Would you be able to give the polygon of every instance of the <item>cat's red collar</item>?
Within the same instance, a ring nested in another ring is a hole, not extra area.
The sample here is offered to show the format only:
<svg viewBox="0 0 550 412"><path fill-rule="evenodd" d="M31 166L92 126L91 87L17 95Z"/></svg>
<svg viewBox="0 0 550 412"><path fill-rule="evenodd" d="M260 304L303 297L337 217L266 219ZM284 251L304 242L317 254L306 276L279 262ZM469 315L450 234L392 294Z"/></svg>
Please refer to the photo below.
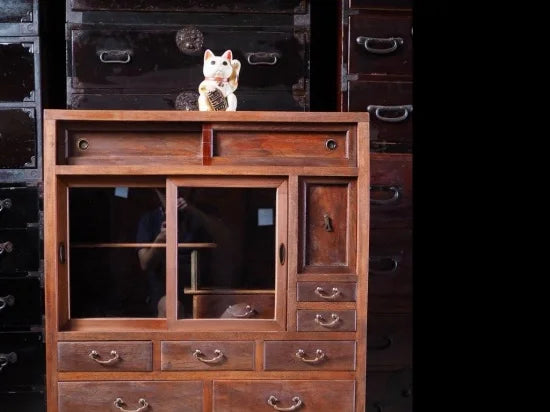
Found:
<svg viewBox="0 0 550 412"><path fill-rule="evenodd" d="M217 77L205 77L205 80L209 80L217 82L219 84L229 83L227 78Z"/></svg>

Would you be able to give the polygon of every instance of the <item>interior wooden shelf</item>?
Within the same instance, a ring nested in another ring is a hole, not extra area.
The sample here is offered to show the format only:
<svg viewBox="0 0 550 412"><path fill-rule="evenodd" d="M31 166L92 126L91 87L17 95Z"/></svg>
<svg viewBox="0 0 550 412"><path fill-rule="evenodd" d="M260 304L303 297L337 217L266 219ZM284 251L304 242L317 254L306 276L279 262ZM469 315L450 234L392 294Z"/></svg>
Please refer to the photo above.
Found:
<svg viewBox="0 0 550 412"><path fill-rule="evenodd" d="M73 243L70 247L77 248L141 248L145 247L162 248L166 247L166 243ZM216 243L178 243L178 248L189 248L193 249L206 248L213 248L217 247Z"/></svg>
<svg viewBox="0 0 550 412"><path fill-rule="evenodd" d="M276 292L272 289L219 289L215 288L209 289L203 288L199 289L189 288L184 288L184 293L189 294L210 294L214 295L223 294L240 294L244 295L255 294L273 294Z"/></svg>

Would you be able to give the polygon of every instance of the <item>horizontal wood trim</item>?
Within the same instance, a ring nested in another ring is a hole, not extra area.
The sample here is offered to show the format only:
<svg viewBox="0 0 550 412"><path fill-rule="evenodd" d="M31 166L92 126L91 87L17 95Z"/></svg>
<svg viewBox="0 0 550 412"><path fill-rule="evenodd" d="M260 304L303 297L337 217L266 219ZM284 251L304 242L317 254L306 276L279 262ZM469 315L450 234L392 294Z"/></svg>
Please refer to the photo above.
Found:
<svg viewBox="0 0 550 412"><path fill-rule="evenodd" d="M183 371L173 372L169 371L137 372L119 372L106 377L105 373L95 372L57 372L58 381L133 381L137 380L148 381L153 381L164 380L169 381L222 379L248 379L252 380L257 379L300 379L305 378L309 380L338 379L356 379L355 372L347 371L227 371L217 370L215 371Z"/></svg>

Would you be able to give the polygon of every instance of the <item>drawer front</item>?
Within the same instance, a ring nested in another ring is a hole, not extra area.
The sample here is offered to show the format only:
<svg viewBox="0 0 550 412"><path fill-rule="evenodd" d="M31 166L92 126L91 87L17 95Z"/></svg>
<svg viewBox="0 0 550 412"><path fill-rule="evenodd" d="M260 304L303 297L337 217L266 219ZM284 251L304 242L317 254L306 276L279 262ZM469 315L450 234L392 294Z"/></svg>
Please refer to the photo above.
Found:
<svg viewBox="0 0 550 412"><path fill-rule="evenodd" d="M230 412L234 411L245 412L272 411L276 407L280 410L294 410L316 412L337 410L341 412L350 412L355 411L355 382L339 380L318 380L314 381L298 380L273 381L267 380L263 381L213 381L213 412ZM283 409L295 407L294 409ZM297 406L298 402L302 406Z"/></svg>
<svg viewBox="0 0 550 412"><path fill-rule="evenodd" d="M349 0L350 7L355 8L380 8L403 9L412 9L412 0Z"/></svg>
<svg viewBox="0 0 550 412"><path fill-rule="evenodd" d="M96 11L100 10L121 11L138 11L145 12L168 11L191 12L214 12L225 13L229 12L240 13L306 13L306 0L242 0L227 2L198 2L191 0L119 0L68 0L70 9L74 11Z"/></svg>
<svg viewBox="0 0 550 412"><path fill-rule="evenodd" d="M159 412L172 412L184 409L187 412L202 412L203 388L202 382L196 381L163 382L139 381L115 381L111 382L58 382L58 406L59 412L71 412L79 410L89 412L99 412L124 410L131 411L141 410ZM139 403L141 398L148 404L147 408L144 403ZM113 404L119 399L118 408Z"/></svg>
<svg viewBox="0 0 550 412"><path fill-rule="evenodd" d="M264 369L284 371L291 370L355 370L355 341L265 341L264 364Z"/></svg>
<svg viewBox="0 0 550 412"><path fill-rule="evenodd" d="M31 391L23 390L15 392L13 391L5 391L0 390L0 405L2 405L4 411L33 412L46 412L46 408L45 395L43 391Z"/></svg>
<svg viewBox="0 0 550 412"><path fill-rule="evenodd" d="M170 89L181 90L190 89L195 90L203 79L203 52L190 54L182 53L176 43L176 35L179 28L158 30L138 28L103 30L73 28L71 32L72 52L72 87L78 89L93 89L146 90L156 91ZM306 91L307 49L305 32L279 31L257 31L244 29L207 27L198 27L204 37L204 47L214 50L229 49L233 51L233 57L241 62L238 88L236 92L237 99L240 91L299 90Z"/></svg>
<svg viewBox="0 0 550 412"><path fill-rule="evenodd" d="M119 371L152 371L152 342L136 342L115 341L111 342L60 342L58 345L58 371L89 371L93 372L102 371L106 372Z"/></svg>
<svg viewBox="0 0 550 412"><path fill-rule="evenodd" d="M388 411L395 412L410 412L413 408L413 393L412 368L404 368L386 372L373 371L367 373L367 381L366 385L367 397L367 403L366 412L372 412Z"/></svg>
<svg viewBox="0 0 550 412"><path fill-rule="evenodd" d="M10 38L0 39L0 60L2 64L0 71L0 101L10 101L14 102L35 101L34 52L34 42L5 42Z"/></svg>
<svg viewBox="0 0 550 412"><path fill-rule="evenodd" d="M408 314L399 315L397 314L369 314L368 321L367 350L368 351L367 362L369 367L380 367L412 365L412 315Z"/></svg>
<svg viewBox="0 0 550 412"><path fill-rule="evenodd" d="M297 301L302 302L354 302L356 299L356 282L297 282Z"/></svg>
<svg viewBox="0 0 550 412"><path fill-rule="evenodd" d="M161 370L171 371L184 370L254 370L254 351L255 346L254 342L236 342L222 341L218 342L198 341L180 341L176 342L166 341L161 343Z"/></svg>
<svg viewBox="0 0 550 412"><path fill-rule="evenodd" d="M368 304L369 313L383 313L410 312L412 307L412 229L374 229L370 233L369 274Z"/></svg>
<svg viewBox="0 0 550 412"><path fill-rule="evenodd" d="M413 64L412 41L412 16L402 16L390 15L379 16L370 13L350 16L349 63L349 73L366 74L390 74L411 76Z"/></svg>
<svg viewBox="0 0 550 412"><path fill-rule="evenodd" d="M2 0L2 6L0 16L0 24L9 23L25 23L32 22L33 16L33 0Z"/></svg>
<svg viewBox="0 0 550 412"><path fill-rule="evenodd" d="M35 325L41 325L43 308L42 291L39 279L34 277L20 278L4 278L0 277L0 328L15 327Z"/></svg>
<svg viewBox="0 0 550 412"><path fill-rule="evenodd" d="M356 331L356 310L336 310L332 311L318 310L297 310L297 331L323 331L327 332L334 331Z"/></svg>
<svg viewBox="0 0 550 412"><path fill-rule="evenodd" d="M413 160L412 155L404 154L400 155L394 154L371 154L371 175L370 196L371 228L408 228L412 227L413 192L412 179Z"/></svg>
<svg viewBox="0 0 550 412"><path fill-rule="evenodd" d="M193 312L194 318L219 318L240 319L244 318L259 319L274 319L275 298L274 294L236 294L234 295L194 295Z"/></svg>
<svg viewBox="0 0 550 412"><path fill-rule="evenodd" d="M30 108L8 109L4 108L0 108L0 169L13 169L36 168L37 142L36 127L35 110Z"/></svg>
<svg viewBox="0 0 550 412"><path fill-rule="evenodd" d="M37 228L29 228L24 230L20 229L0 229L0 275L5 274L11 274L15 272L37 271L39 268L39 240Z"/></svg>
<svg viewBox="0 0 550 412"><path fill-rule="evenodd" d="M356 221L356 182L344 179L327 179L305 178L300 180L300 189L299 198L300 206L299 217L300 221L299 258L298 273L354 273L356 251L354 246L356 242L356 232L355 225L348 223Z"/></svg>
<svg viewBox="0 0 550 412"><path fill-rule="evenodd" d="M30 223L36 223L39 221L38 210L38 191L36 187L6 187L0 189L0 228L25 228Z"/></svg>
<svg viewBox="0 0 550 412"><path fill-rule="evenodd" d="M44 346L42 340L42 333L36 332L0 332L0 387L6 388L10 386L31 385L39 385L44 384L45 364L45 355Z"/></svg>
<svg viewBox="0 0 550 412"><path fill-rule="evenodd" d="M354 81L349 83L348 97L349 101L349 111L370 111L370 144L372 152L408 152L412 151L413 132L412 82L361 81Z"/></svg>

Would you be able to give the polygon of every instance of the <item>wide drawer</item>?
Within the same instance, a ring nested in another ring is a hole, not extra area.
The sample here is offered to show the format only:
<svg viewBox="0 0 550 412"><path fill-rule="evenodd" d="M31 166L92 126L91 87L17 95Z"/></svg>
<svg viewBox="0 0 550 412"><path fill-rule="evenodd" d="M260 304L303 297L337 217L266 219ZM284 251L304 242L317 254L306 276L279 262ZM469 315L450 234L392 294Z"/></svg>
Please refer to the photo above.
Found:
<svg viewBox="0 0 550 412"><path fill-rule="evenodd" d="M348 72L356 74L377 74L412 75L413 59L412 34L412 16L392 15L376 15L372 13L357 14L350 17L349 62Z"/></svg>
<svg viewBox="0 0 550 412"><path fill-rule="evenodd" d="M199 341L164 341L161 345L161 369L169 371L182 370L254 370L254 364L255 342L219 341L220 342Z"/></svg>
<svg viewBox="0 0 550 412"><path fill-rule="evenodd" d="M378 412L382 411L395 412L409 412L413 410L413 376L412 368L402 368L385 372L376 371L367 373L366 392L367 390L367 403L366 412Z"/></svg>
<svg viewBox="0 0 550 412"><path fill-rule="evenodd" d="M355 341L265 341L264 364L264 369L284 371L289 370L355 370Z"/></svg>
<svg viewBox="0 0 550 412"><path fill-rule="evenodd" d="M412 228L413 204L413 159L412 155L406 154L371 154L370 212L370 224L371 228Z"/></svg>
<svg viewBox="0 0 550 412"><path fill-rule="evenodd" d="M13 169L36 168L37 154L37 143L35 110L31 108L0 108L0 169Z"/></svg>
<svg viewBox="0 0 550 412"><path fill-rule="evenodd" d="M36 223L39 221L38 210L38 192L36 187L4 187L0 189L0 228L25 228L30 223Z"/></svg>
<svg viewBox="0 0 550 412"><path fill-rule="evenodd" d="M412 315L408 314L370 314L368 320L367 353L368 351L367 362L369 367L382 367L412 365Z"/></svg>
<svg viewBox="0 0 550 412"><path fill-rule="evenodd" d="M0 390L0 405L2 405L2 410L8 412L12 411L23 412L46 412L46 403L44 391L35 390L37 391L29 390L7 391Z"/></svg>
<svg viewBox="0 0 550 412"><path fill-rule="evenodd" d="M253 412L279 410L294 410L314 412L326 412L336 410L340 412L351 412L355 410L355 382L339 380L317 380L313 381L299 380L287 380L283 381L271 380L263 381L213 381L213 412Z"/></svg>
<svg viewBox="0 0 550 412"><path fill-rule="evenodd" d="M214 295L207 294L203 295L193 295L193 318L218 318L241 319L245 318L256 319L274 319L275 298L274 294L215 294Z"/></svg>
<svg viewBox="0 0 550 412"><path fill-rule="evenodd" d="M45 354L43 341L41 332L0 332L0 387L5 388L13 386L21 386L40 385L44 384L45 362Z"/></svg>
<svg viewBox="0 0 550 412"><path fill-rule="evenodd" d="M41 325L43 309L42 290L40 284L40 279L35 277L17 278L12 277L8 278L0 277L0 329L36 325Z"/></svg>
<svg viewBox="0 0 550 412"><path fill-rule="evenodd" d="M355 8L377 8L406 9L412 9L412 0L349 0L350 7Z"/></svg>
<svg viewBox="0 0 550 412"><path fill-rule="evenodd" d="M0 38L0 60L2 64L0 71L0 101L12 102L35 101L35 69L34 42L14 41L9 38Z"/></svg>
<svg viewBox="0 0 550 412"><path fill-rule="evenodd" d="M36 271L39 269L39 239L38 228L33 227L25 229L0 229L0 275L5 274L12 274L17 272Z"/></svg>
<svg viewBox="0 0 550 412"><path fill-rule="evenodd" d="M356 331L356 310L335 310L331 311L321 310L297 310L297 331L323 331L327 332L334 331Z"/></svg>
<svg viewBox="0 0 550 412"><path fill-rule="evenodd" d="M107 372L116 371L152 371L152 342L132 342L118 341L106 342L102 342L62 342L58 343L58 371L103 371Z"/></svg>
<svg viewBox="0 0 550 412"><path fill-rule="evenodd" d="M182 53L176 42L176 35L181 26L159 29L145 29L141 27L135 27L122 30L118 28L106 28L102 30L74 26L70 28L71 46L70 68L71 86L75 89L112 89L140 91L179 90L196 89L203 79L203 50L207 48L214 50L232 50L234 59L238 59L241 63L238 88L236 92L238 98L239 91L250 90L258 91L281 90L306 90L307 64L307 37L305 32L299 32L269 29L258 30L242 28L211 26L194 26L202 33L204 46L191 53Z"/></svg>
<svg viewBox="0 0 550 412"><path fill-rule="evenodd" d="M318 302L322 301L333 302L354 302L356 299L356 282L297 282L297 301L302 302Z"/></svg>
<svg viewBox="0 0 550 412"><path fill-rule="evenodd" d="M187 412L203 412L203 383L198 381L159 382L141 381L115 381L111 382L58 382L58 412L71 412L78 411L95 412L118 411L123 410L130 411L173 412L183 410Z"/></svg>

